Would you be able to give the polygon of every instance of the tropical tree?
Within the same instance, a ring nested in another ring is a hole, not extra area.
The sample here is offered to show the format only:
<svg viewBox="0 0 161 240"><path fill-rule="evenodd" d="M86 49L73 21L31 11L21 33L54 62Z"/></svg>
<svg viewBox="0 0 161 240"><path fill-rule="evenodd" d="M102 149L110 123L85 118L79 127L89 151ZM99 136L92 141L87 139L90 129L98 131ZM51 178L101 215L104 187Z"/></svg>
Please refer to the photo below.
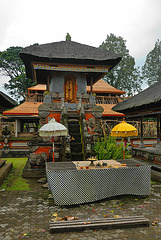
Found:
<svg viewBox="0 0 161 240"><path fill-rule="evenodd" d="M0 73L10 78L8 82L4 84L4 88L15 98L18 99L21 97L23 97L23 93L25 93L27 92L27 88L33 85L33 80L27 78L25 72L25 67L22 61L19 56L19 54L22 49L22 47L10 47L4 51L0 52Z"/></svg>
<svg viewBox="0 0 161 240"><path fill-rule="evenodd" d="M126 40L124 40L121 36L117 37L113 34L107 35L106 39L100 46L101 49L105 49L109 51L114 52L119 55L122 59L119 64L116 65L104 78L105 81L114 87L121 90L125 91L128 96L130 96L140 91L141 91L142 78L140 73L140 69L135 67L135 60L131 55L130 57L129 51L126 46Z"/></svg>
<svg viewBox="0 0 161 240"><path fill-rule="evenodd" d="M146 58L145 63L142 68L142 72L144 80L146 81L149 86L157 82L161 81L161 41L158 39L155 44L155 46L153 50L149 52Z"/></svg>

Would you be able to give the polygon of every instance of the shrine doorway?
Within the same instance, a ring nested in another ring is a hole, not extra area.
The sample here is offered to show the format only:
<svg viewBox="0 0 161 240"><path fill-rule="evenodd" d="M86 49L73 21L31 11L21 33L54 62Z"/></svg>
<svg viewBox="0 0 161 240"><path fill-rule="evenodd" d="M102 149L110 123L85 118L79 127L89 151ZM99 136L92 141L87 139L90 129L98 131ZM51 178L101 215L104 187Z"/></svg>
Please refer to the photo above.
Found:
<svg viewBox="0 0 161 240"><path fill-rule="evenodd" d="M73 75L69 75L65 77L64 90L64 96L65 102L71 103L75 103L76 101L76 79Z"/></svg>

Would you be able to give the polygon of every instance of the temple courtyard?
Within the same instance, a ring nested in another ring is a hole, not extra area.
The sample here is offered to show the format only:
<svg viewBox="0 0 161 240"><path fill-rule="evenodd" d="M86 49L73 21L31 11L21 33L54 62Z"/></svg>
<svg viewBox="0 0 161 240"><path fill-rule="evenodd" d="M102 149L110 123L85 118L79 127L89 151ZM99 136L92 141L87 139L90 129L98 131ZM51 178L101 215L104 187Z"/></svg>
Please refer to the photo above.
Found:
<svg viewBox="0 0 161 240"><path fill-rule="evenodd" d="M15 239L30 239L34 240L41 239L39 240L52 239L63 240L67 239L72 240L79 240L115 239L146 240L161 239L161 182L151 182L151 193L149 197L129 196L122 196L110 198L98 202L72 206L68 207L64 207L56 206L50 191L46 188L42 188L42 183L38 183L36 179L27 179L27 183L30 189L28 190L24 190L6 191L5 189L1 189L0 194L0 206L1 204L0 213L0 239L6 240ZM136 227L116 229L101 229L101 228L93 230L89 229L82 231L77 231L51 234L49 231L49 221L55 217L62 218L67 216L70 217L76 217L80 219L93 219L109 217L116 218L130 216L143 216L150 220L150 227Z"/></svg>

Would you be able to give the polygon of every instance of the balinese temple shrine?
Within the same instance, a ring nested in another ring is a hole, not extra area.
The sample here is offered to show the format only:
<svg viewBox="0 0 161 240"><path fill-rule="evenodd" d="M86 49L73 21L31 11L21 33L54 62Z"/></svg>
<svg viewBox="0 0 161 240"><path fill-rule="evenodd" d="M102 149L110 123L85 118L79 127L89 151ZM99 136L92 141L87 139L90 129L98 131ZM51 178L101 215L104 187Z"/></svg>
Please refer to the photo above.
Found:
<svg viewBox="0 0 161 240"><path fill-rule="evenodd" d="M117 55L108 51L71 41L71 38L66 38L66 41L56 42L41 45L35 44L23 49L20 56L25 65L27 77L35 80L35 86L28 88L25 102L13 109L3 112L3 115L7 116L15 121L15 137L20 137L26 132L33 137L27 142L30 147L31 162L39 164L43 161L50 158L52 147L49 139L45 140L33 133L37 132L39 127L49 122L52 117L57 121L62 123L68 128L69 136L65 137L57 138L55 144L55 158L57 161L72 160L84 160L90 152L90 143L96 140L101 133L101 119L104 117L121 117L125 114L115 112L110 109L120 101L120 95L126 93L116 89L103 81L101 78L120 62L121 58ZM25 142L20 144L22 149L25 145ZM14 143L11 147L19 145Z"/></svg>

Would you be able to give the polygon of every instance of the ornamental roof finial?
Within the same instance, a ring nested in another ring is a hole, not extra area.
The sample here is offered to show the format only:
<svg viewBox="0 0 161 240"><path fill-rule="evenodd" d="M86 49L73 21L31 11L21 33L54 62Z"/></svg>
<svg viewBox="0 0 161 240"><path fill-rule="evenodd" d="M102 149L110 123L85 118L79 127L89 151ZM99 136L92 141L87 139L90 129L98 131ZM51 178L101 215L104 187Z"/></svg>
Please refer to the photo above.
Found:
<svg viewBox="0 0 161 240"><path fill-rule="evenodd" d="M71 37L69 33L67 33L66 37L66 41L71 41Z"/></svg>

